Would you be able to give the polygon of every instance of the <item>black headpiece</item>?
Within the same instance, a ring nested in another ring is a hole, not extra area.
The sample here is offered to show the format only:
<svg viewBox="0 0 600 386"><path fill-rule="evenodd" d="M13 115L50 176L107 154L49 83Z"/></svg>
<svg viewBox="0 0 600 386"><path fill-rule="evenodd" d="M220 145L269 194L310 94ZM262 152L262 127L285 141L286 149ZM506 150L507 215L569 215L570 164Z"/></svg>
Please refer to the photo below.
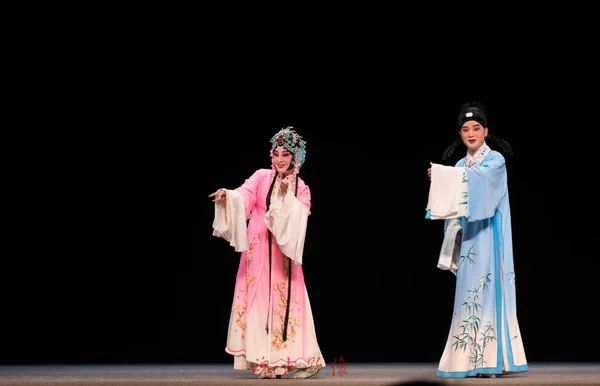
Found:
<svg viewBox="0 0 600 386"><path fill-rule="evenodd" d="M459 130L464 123L470 120L474 120L480 123L483 127L487 127L487 119L484 105L478 101L470 101L465 103L461 106L459 115L458 116L458 124Z"/></svg>

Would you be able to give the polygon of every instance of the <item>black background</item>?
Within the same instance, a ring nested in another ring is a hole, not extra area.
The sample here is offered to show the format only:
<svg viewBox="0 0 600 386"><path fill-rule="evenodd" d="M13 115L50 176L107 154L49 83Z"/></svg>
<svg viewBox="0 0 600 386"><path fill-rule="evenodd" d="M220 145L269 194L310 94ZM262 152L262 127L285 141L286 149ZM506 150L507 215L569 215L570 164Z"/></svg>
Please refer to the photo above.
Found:
<svg viewBox="0 0 600 386"><path fill-rule="evenodd" d="M490 132L508 140L516 154L506 156L511 204L519 322L528 361L598 361L597 313L598 291L595 168L598 110L592 99L599 83L587 48L557 34L537 38L533 31L528 39L479 43L485 50L457 50L462 40L442 46L439 39L414 41L406 37L383 44L358 34L337 39L333 33L318 46L304 46L299 38L276 51L271 44L256 50L243 37L218 47L208 42L197 49L203 59L175 52L152 87L130 70L71 86L69 109L36 111L35 122L51 122L46 129L23 129L7 147L7 190L2 277L2 363L171 362L231 362L224 350L234 282L240 256L225 242L211 235L214 205L207 196L220 187L236 188L258 168L269 167L269 138L282 127L291 125L307 140L307 158L300 174L312 191L312 207L304 253L304 270L319 341L326 362L343 356L347 362L438 361L448 334L455 279L452 273L435 268L442 239L442 223L424 220L429 184L426 172L429 162L441 162L442 151L457 138L456 119L461 102L480 98L487 106ZM448 164L465 155L459 147Z"/></svg>

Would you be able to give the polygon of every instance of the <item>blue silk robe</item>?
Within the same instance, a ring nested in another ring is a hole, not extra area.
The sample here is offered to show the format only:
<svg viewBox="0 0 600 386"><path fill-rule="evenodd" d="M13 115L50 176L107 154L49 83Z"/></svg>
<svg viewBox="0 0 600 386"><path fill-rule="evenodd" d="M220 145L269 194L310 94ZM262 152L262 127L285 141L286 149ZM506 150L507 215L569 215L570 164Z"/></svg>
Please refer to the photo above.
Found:
<svg viewBox="0 0 600 386"><path fill-rule="evenodd" d="M463 228L460 249L452 240L445 245L453 245L456 269L444 268L453 271L456 276L455 298L450 330L437 371L438 376L448 378L461 378L475 376L479 374L498 374L527 371L528 367L517 317L516 298L510 210L505 159L499 152L491 150L479 163L469 167L465 165L466 157L458 161L453 168L445 167L436 169L439 176L450 169L462 168L461 180L455 183L463 186L458 205L466 205L467 215L443 217L445 234L451 221ZM430 193L430 203L438 199L447 192L441 190ZM432 219L432 214L428 204L426 219ZM437 176L432 173L432 180Z"/></svg>

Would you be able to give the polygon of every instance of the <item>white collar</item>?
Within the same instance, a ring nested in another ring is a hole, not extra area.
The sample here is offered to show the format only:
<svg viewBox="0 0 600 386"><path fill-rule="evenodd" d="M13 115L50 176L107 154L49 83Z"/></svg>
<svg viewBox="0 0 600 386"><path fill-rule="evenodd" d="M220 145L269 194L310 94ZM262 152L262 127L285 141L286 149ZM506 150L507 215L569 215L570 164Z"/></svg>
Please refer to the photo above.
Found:
<svg viewBox="0 0 600 386"><path fill-rule="evenodd" d="M465 166L468 167L479 166L483 160L491 150L484 140L484 142L482 145L476 152L473 156L470 155L468 151L467 150L467 155L465 161Z"/></svg>

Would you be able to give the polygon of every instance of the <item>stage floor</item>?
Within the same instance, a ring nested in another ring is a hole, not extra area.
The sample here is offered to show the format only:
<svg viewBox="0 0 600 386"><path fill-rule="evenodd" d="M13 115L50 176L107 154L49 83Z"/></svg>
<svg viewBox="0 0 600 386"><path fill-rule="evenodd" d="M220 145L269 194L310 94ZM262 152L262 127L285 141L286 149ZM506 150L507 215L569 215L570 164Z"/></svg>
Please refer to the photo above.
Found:
<svg viewBox="0 0 600 386"><path fill-rule="evenodd" d="M600 385L600 363L530 363L527 372L491 378L443 379L436 376L437 363L348 363L341 367L329 365L314 378L303 380L290 379L291 374L286 375L281 379L266 380L257 378L249 371L234 371L231 364L113 364L69 365L0 365L0 386L52 385L61 386L80 385L103 386L140 386L229 385L280 384L286 386L305 384L316 385L498 385Z"/></svg>

